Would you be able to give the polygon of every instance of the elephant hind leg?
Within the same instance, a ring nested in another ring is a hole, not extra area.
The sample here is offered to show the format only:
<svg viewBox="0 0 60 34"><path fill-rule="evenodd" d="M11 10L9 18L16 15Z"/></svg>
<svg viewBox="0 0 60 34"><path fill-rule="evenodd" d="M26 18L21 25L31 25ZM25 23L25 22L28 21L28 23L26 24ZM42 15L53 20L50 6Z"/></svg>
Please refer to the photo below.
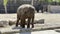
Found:
<svg viewBox="0 0 60 34"><path fill-rule="evenodd" d="M34 17L33 15L32 22L32 28L34 28Z"/></svg>
<svg viewBox="0 0 60 34"><path fill-rule="evenodd" d="M30 22L31 18L28 18L27 28L30 28Z"/></svg>

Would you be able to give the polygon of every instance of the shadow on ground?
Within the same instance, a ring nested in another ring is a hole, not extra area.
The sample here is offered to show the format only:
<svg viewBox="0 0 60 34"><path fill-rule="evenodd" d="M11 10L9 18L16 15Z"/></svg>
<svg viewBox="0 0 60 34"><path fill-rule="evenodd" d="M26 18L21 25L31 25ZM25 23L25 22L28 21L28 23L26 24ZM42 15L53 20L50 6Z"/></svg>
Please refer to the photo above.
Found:
<svg viewBox="0 0 60 34"><path fill-rule="evenodd" d="M31 34L32 30L31 32L32 28L31 27L29 28L28 29L26 24L25 27L26 28L21 28L20 25L17 27L11 28L14 30L15 29L20 30L19 33L22 34ZM34 24L44 24L44 19L39 19L41 20L36 20L35 19ZM30 24L30 26L31 26L31 25Z"/></svg>
<svg viewBox="0 0 60 34"><path fill-rule="evenodd" d="M31 32L32 28L28 28L24 27L26 28L22 28L19 26L17 27L12 28L13 30L16 29L20 31L16 33L20 34L31 34Z"/></svg>
<svg viewBox="0 0 60 34"><path fill-rule="evenodd" d="M34 24L44 24L44 19L39 19L41 20L34 20ZM16 21L9 21L9 24L10 26L16 24ZM27 22L26 23L27 25ZM20 23L19 22L19 24L20 24Z"/></svg>

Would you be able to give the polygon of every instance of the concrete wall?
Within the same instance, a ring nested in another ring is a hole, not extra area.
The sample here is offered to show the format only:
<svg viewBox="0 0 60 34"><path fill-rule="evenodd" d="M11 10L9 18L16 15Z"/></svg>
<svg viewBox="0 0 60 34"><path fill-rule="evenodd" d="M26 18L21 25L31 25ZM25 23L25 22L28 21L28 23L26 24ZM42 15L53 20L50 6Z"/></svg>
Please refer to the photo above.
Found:
<svg viewBox="0 0 60 34"><path fill-rule="evenodd" d="M53 13L60 13L60 6L58 5L51 5L50 8L50 12Z"/></svg>

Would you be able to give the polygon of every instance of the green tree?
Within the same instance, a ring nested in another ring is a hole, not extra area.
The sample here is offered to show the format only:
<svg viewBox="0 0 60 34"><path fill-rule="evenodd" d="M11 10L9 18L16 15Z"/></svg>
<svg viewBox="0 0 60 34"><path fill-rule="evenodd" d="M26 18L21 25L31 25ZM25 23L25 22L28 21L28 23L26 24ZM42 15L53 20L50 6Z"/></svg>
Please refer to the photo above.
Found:
<svg viewBox="0 0 60 34"><path fill-rule="evenodd" d="M54 0L47 0L48 2L49 3L50 3Z"/></svg>
<svg viewBox="0 0 60 34"><path fill-rule="evenodd" d="M3 4L5 9L5 13L7 13L7 6L8 0L3 0Z"/></svg>
<svg viewBox="0 0 60 34"><path fill-rule="evenodd" d="M60 0L59 1L60 3Z"/></svg>

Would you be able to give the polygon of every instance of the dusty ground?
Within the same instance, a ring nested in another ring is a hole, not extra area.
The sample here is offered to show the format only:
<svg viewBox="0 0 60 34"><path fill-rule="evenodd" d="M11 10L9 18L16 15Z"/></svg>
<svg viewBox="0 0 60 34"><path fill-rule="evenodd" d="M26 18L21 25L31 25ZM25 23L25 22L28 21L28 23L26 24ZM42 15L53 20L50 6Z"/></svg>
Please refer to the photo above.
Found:
<svg viewBox="0 0 60 34"><path fill-rule="evenodd" d="M35 14L35 20L41 20L41 19L44 19L44 24L52 24L54 26L55 23L57 25L60 26L60 14L50 14L50 13L37 13ZM16 18L17 17L16 14L0 14L0 20L13 20L13 21L16 20ZM42 34L46 33L46 34L54 34L55 33L58 34L54 30L50 31L49 29L48 31L38 31ZM38 32L35 33L35 32L31 32L29 34L34 34L34 33L37 34ZM5 30L0 28L2 30L4 31ZM24 34L23 32L22 34ZM46 27L47 25L45 26ZM7 28L6 29L7 30ZM59 24L59 25L58 24ZM50 25L51 26L51 25ZM40 27L41 28L41 27ZM8 29L9 29L9 28ZM11 28L10 29L11 29ZM59 34L60 34L60 33Z"/></svg>
<svg viewBox="0 0 60 34"><path fill-rule="evenodd" d="M60 33L53 30L44 30L46 31L41 31L31 32L19 33L15 33L18 34L60 34Z"/></svg>
<svg viewBox="0 0 60 34"><path fill-rule="evenodd" d="M52 24L56 23L60 23L60 14L55 14L45 13L41 14L43 13L36 13L35 16L35 20L37 20L44 19L45 21L45 23L54 23ZM0 20L16 20L16 16L17 18L16 14L0 14Z"/></svg>

